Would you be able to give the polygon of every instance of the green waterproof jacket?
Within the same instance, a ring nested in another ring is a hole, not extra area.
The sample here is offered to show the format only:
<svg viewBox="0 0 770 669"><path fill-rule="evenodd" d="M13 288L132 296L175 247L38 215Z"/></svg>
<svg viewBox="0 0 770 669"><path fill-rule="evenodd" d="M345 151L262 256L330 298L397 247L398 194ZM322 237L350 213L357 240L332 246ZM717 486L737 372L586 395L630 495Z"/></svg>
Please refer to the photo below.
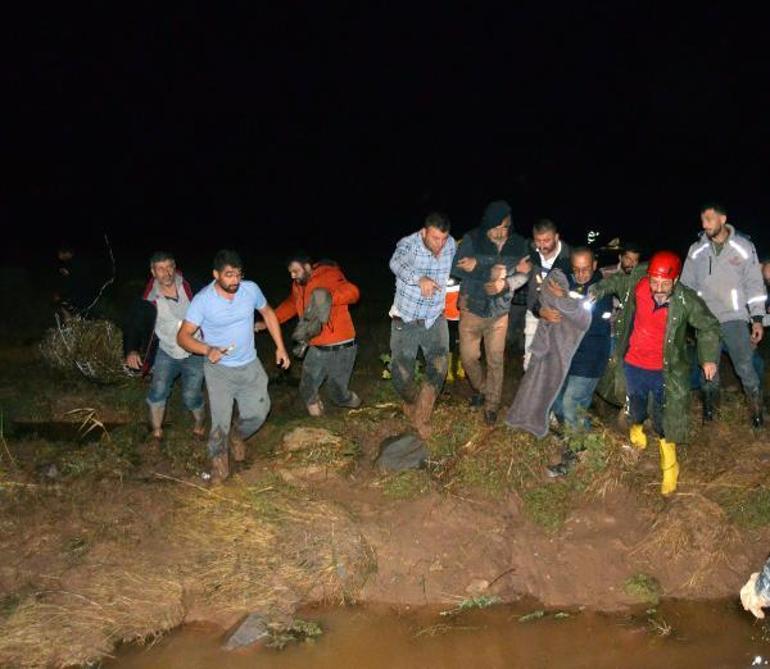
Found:
<svg viewBox="0 0 770 669"><path fill-rule="evenodd" d="M686 338L688 325L694 328L697 339L697 348L699 363L718 362L720 354L720 327L718 321L700 297L692 290L677 282L671 297L668 311L664 349L664 379L665 395L663 415L663 426L666 439L675 443L688 442L688 430L691 364L687 354ZM623 362L629 343L636 307L634 289L647 272L647 264L641 264L628 275L620 272L608 277L591 287L590 293L598 299L610 294L617 296L623 306L616 325L616 345L611 361L597 389L598 394L605 400L618 405L624 405L626 397L626 389Z"/></svg>

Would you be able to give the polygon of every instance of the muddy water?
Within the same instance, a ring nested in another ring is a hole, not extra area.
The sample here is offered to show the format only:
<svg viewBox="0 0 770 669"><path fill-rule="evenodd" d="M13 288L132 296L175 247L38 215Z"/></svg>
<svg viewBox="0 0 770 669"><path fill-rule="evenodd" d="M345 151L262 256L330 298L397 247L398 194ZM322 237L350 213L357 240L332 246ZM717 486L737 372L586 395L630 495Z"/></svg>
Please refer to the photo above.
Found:
<svg viewBox="0 0 770 669"><path fill-rule="evenodd" d="M533 609L502 606L452 617L440 616L437 610L397 612L379 607L307 611L302 617L319 621L325 629L322 639L280 651L260 650L232 654L220 650L223 634L221 630L199 626L184 627L150 648L124 650L107 666L122 669L207 669L256 667L274 669L418 668L439 667L468 669L499 668L617 668L683 667L734 668L770 665L770 628L743 612L735 601L701 603L666 601L653 613L642 609L631 614L605 614L571 611L568 618L550 611L543 617L521 623L520 618Z"/></svg>

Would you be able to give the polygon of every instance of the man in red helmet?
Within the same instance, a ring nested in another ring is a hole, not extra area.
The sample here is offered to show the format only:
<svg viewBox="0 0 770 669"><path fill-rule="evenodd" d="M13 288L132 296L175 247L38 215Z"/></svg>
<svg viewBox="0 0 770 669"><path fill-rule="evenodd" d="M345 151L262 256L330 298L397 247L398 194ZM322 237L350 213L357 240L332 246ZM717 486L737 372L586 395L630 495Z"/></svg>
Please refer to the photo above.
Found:
<svg viewBox="0 0 770 669"><path fill-rule="evenodd" d="M635 449L643 449L648 445L643 423L647 419L649 395L653 398L652 427L659 437L662 476L661 493L668 496L676 490L679 469L676 456L676 443L687 442L690 390L690 366L687 355L686 334L688 325L694 328L697 338L698 357L706 379L712 379L716 373L720 350L720 324L701 298L692 290L678 282L682 265L679 257L671 251L660 251L653 255L649 264L641 264L629 274L619 273L604 279L590 288L590 294L597 299L614 293L625 306L617 322L617 343L612 362L600 386L599 394L621 405L627 397L631 421L630 440Z"/></svg>

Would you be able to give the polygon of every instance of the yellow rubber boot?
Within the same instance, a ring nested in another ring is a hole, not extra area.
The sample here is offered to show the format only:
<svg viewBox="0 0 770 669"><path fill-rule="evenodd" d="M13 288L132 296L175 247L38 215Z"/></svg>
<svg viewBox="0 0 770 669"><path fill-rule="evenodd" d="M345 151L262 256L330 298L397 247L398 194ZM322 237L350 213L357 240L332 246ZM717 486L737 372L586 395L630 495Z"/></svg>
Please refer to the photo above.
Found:
<svg viewBox="0 0 770 669"><path fill-rule="evenodd" d="M464 379L466 375L465 374L464 368L461 360L458 355L456 372L455 374L457 379Z"/></svg>
<svg viewBox="0 0 770 669"><path fill-rule="evenodd" d="M642 424L633 424L630 429L630 434L629 434L631 445L638 449L643 451L647 446L647 438Z"/></svg>
<svg viewBox="0 0 770 669"><path fill-rule="evenodd" d="M667 496L671 494L676 490L679 471L679 467L676 455L676 444L661 438L660 443L661 469L662 473L661 494Z"/></svg>
<svg viewBox="0 0 770 669"><path fill-rule="evenodd" d="M448 356L448 370L446 378L446 383L452 383L455 381L455 377L453 369L453 353L449 351Z"/></svg>

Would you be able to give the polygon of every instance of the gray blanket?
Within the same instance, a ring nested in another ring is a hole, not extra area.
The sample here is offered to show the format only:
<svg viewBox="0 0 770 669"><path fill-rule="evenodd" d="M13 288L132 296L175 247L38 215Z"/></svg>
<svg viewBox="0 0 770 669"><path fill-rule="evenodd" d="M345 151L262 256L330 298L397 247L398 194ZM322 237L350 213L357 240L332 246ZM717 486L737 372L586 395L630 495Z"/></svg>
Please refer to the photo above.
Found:
<svg viewBox="0 0 770 669"><path fill-rule="evenodd" d="M296 342L293 351L294 355L299 358L303 357L309 345L309 341L319 334L329 319L332 303L331 293L326 288L317 288L312 291L309 302L304 313L300 316L299 321L292 335L292 340Z"/></svg>
<svg viewBox="0 0 770 669"><path fill-rule="evenodd" d="M545 287L539 295L542 307L557 308L561 315L561 322L552 324L540 318L531 348L531 358L527 371L521 381L516 395L506 417L506 423L511 427L528 431L540 439L548 433L548 414L567 376L572 359L591 322L591 311L585 308L585 301L569 297L555 298ZM548 280L554 280L568 292L567 276L557 268L548 274Z"/></svg>

